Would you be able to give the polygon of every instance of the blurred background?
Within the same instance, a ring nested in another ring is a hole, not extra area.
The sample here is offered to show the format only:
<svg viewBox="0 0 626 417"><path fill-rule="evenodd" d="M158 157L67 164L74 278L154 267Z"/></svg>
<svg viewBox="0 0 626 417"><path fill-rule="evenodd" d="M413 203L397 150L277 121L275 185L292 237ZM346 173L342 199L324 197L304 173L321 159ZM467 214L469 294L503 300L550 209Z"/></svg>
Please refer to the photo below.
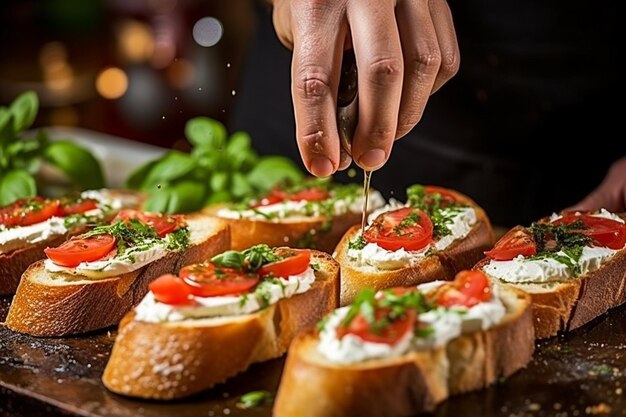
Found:
<svg viewBox="0 0 626 417"><path fill-rule="evenodd" d="M191 117L201 114L227 123L237 92L237 83L247 44L255 23L251 0L13 0L0 2L0 47L3 57L0 61L0 103L7 104L21 92L32 89L39 94L41 108L34 126L78 126L165 147L186 148L183 138L184 123Z"/></svg>

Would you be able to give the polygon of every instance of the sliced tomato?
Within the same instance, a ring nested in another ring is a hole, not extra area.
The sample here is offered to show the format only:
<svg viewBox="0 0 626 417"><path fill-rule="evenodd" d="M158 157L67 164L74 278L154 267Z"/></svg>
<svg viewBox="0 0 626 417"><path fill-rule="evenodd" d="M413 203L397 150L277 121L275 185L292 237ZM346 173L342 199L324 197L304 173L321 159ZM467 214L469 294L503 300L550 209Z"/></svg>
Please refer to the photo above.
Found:
<svg viewBox="0 0 626 417"><path fill-rule="evenodd" d="M126 221L132 219L136 219L145 224L152 226L160 237L163 237L181 227L184 221L183 222L182 216L143 212L138 210L128 209L124 209L119 212L113 221L119 220Z"/></svg>
<svg viewBox="0 0 626 417"><path fill-rule="evenodd" d="M613 249L622 249L626 244L626 225L615 220L584 214L566 213L560 218L551 223L558 225L564 225L571 224L580 220L586 227L575 231L590 237L596 242L601 245Z"/></svg>
<svg viewBox="0 0 626 417"><path fill-rule="evenodd" d="M458 273L455 278L455 281L449 284L445 284L437 291L438 297L435 299L438 305L446 307L460 306L471 307L481 302L488 301L492 298L492 290L488 279L485 274L480 271L470 271L466 270Z"/></svg>
<svg viewBox="0 0 626 417"><path fill-rule="evenodd" d="M535 243L531 234L524 228L519 225L508 232L495 244L494 248L489 251L484 252L487 257L494 260L511 260L519 255L526 256L534 256L537 252L536 243Z"/></svg>
<svg viewBox="0 0 626 417"><path fill-rule="evenodd" d="M255 208L258 207L271 205L279 203L284 201L287 197L286 193L277 189L274 189L268 194L259 200L250 205L251 208Z"/></svg>
<svg viewBox="0 0 626 417"><path fill-rule="evenodd" d="M41 197L31 197L33 198L20 199L11 204L0 209L0 223L6 227L21 226L26 226L42 222L52 217L56 214L59 203L59 201L54 199L45 199Z"/></svg>
<svg viewBox="0 0 626 417"><path fill-rule="evenodd" d="M456 196L449 190L445 188L436 186L425 186L425 190L427 194L426 198L428 198L428 194L438 194L441 196L440 205L444 207L448 206L457 202Z"/></svg>
<svg viewBox="0 0 626 417"><path fill-rule="evenodd" d="M263 265L258 271L259 275L263 277L265 276L272 275L278 277L286 278L292 275L297 275L302 273L309 267L311 254L310 250L290 249L277 249L274 253L283 258L278 261Z"/></svg>
<svg viewBox="0 0 626 417"><path fill-rule="evenodd" d="M148 288L153 293L156 300L162 303L173 305L186 304L189 300L191 295L191 291L188 285L180 278L171 274L167 274L158 278L149 284Z"/></svg>
<svg viewBox="0 0 626 417"><path fill-rule="evenodd" d="M94 199L84 199L80 198L78 199L61 199L56 215L62 217L68 216L68 215L84 213L88 211L93 210L98 208L98 201Z"/></svg>
<svg viewBox="0 0 626 417"><path fill-rule="evenodd" d="M259 275L254 273L247 273L237 269L220 267L210 263L187 266L180 270L179 275L188 286L192 294L197 296L206 297L243 294L247 292L256 286L260 280Z"/></svg>
<svg viewBox="0 0 626 417"><path fill-rule="evenodd" d="M385 249L393 251L403 248L408 251L412 251L421 249L428 245L432 240L433 230L433 225L428 215L424 212L418 209L412 208L402 208L380 214L374 221L370 227L364 231L364 238L367 242L374 243Z"/></svg>
<svg viewBox="0 0 626 417"><path fill-rule="evenodd" d="M373 329L368 321L361 313L357 314L347 327L341 326L337 327L336 333L339 340L348 334L352 334L368 342L394 345L408 332L413 331L416 319L416 311L413 309L407 309L404 316L397 318L387 325L383 327L377 332ZM383 319L388 316L391 311L389 308L377 308L374 315L376 321Z"/></svg>
<svg viewBox="0 0 626 417"><path fill-rule="evenodd" d="M100 234L87 237L79 237L68 240L59 246L54 248L46 248L44 251L47 257L54 263L61 266L70 267L78 266L82 262L91 262L103 258L113 250L115 245L115 240L114 236L107 234Z"/></svg>
<svg viewBox="0 0 626 417"><path fill-rule="evenodd" d="M321 188L314 187L306 189L293 194L289 197L290 200L295 201L317 201L324 200L329 198L329 193L325 190Z"/></svg>

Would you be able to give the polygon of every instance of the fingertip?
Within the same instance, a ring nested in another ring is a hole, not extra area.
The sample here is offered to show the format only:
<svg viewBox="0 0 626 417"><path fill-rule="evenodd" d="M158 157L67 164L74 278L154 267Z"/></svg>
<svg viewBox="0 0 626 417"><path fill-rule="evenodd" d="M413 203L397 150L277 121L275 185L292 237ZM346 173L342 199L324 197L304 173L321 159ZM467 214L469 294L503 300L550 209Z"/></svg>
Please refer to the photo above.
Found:
<svg viewBox="0 0 626 417"><path fill-rule="evenodd" d="M342 149L340 153L340 160L338 168L338 171L342 171L346 169L351 165L352 161L352 159L349 154Z"/></svg>
<svg viewBox="0 0 626 417"><path fill-rule="evenodd" d="M387 153L382 149L378 148L374 148L366 151L361 156L356 159L357 164L361 167L366 170L376 170L382 167L385 163L387 159Z"/></svg>
<svg viewBox="0 0 626 417"><path fill-rule="evenodd" d="M328 158L324 157L315 157L312 158L309 166L309 170L314 176L319 177L327 177L333 174L335 170L332 162Z"/></svg>

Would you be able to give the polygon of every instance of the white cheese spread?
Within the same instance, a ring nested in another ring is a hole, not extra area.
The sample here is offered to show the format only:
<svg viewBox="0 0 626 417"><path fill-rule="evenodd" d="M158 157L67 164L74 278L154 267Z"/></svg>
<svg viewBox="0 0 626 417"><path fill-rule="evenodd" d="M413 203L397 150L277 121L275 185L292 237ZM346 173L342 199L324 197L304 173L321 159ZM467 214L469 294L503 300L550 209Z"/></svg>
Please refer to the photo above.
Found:
<svg viewBox="0 0 626 417"><path fill-rule="evenodd" d="M215 317L234 316L248 314L258 311L268 305L274 304L284 298L289 298L296 294L300 294L309 290L315 280L314 270L310 267L301 274L290 276L286 279L278 278L261 282L254 291L244 295L233 296L200 297L194 296L190 304L182 305L170 305L156 301L153 295L150 291L135 309L135 320L149 322L172 322L190 319L211 318Z"/></svg>
<svg viewBox="0 0 626 417"><path fill-rule="evenodd" d="M67 230L64 223L64 219L59 217L52 217L45 221L27 226L8 228L0 231L0 253L6 253L24 246L28 244L32 244L44 241L50 238L60 235L65 234Z"/></svg>

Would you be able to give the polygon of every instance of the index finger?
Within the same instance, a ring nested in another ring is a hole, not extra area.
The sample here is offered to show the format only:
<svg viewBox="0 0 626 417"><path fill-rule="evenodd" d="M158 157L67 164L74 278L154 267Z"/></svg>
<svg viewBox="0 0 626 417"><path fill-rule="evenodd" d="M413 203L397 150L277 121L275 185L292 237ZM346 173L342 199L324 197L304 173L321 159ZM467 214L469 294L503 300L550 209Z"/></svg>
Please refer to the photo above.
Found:
<svg viewBox="0 0 626 417"><path fill-rule="evenodd" d="M304 164L313 175L323 177L330 175L336 171L340 163L339 146L339 139L336 120L336 99L344 40L347 29L334 14L324 13L322 18L319 10L310 9L300 12L309 14L300 19L294 38L294 48L292 62L292 95L295 113L297 142Z"/></svg>

